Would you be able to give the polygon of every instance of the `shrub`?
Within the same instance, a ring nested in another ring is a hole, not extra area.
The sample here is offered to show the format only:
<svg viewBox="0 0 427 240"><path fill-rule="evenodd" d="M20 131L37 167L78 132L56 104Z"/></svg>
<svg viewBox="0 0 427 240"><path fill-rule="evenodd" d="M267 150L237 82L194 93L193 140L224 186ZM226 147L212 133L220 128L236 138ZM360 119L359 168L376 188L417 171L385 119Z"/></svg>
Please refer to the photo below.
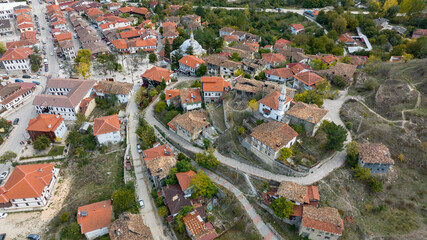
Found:
<svg viewBox="0 0 427 240"><path fill-rule="evenodd" d="M161 113L167 106L166 102L162 101L161 101L157 103L155 108L155 112L157 113Z"/></svg>
<svg viewBox="0 0 427 240"><path fill-rule="evenodd" d="M245 132L245 128L242 126L237 129L237 130L240 135L244 134Z"/></svg>
<svg viewBox="0 0 427 240"><path fill-rule="evenodd" d="M68 222L69 220L70 215L69 212L64 212L61 216L60 218L62 223Z"/></svg>
<svg viewBox="0 0 427 240"><path fill-rule="evenodd" d="M348 130L352 130L353 128L353 123L350 121L349 121L345 123L345 125L347 129Z"/></svg>
<svg viewBox="0 0 427 240"><path fill-rule="evenodd" d="M49 138L44 135L39 135L41 136L37 137L33 143L33 148L39 151L40 151L44 150L49 147L51 142Z"/></svg>
<svg viewBox="0 0 427 240"><path fill-rule="evenodd" d="M291 126L298 134L301 134L305 132L304 126L301 124L295 124Z"/></svg>
<svg viewBox="0 0 427 240"><path fill-rule="evenodd" d="M383 184L382 183L378 178L374 177L371 176L368 180L368 185L369 187L372 192L382 192L383 188Z"/></svg>
<svg viewBox="0 0 427 240"><path fill-rule="evenodd" d="M167 216L168 213L168 209L164 206L162 206L158 208L158 213L160 217L164 217Z"/></svg>

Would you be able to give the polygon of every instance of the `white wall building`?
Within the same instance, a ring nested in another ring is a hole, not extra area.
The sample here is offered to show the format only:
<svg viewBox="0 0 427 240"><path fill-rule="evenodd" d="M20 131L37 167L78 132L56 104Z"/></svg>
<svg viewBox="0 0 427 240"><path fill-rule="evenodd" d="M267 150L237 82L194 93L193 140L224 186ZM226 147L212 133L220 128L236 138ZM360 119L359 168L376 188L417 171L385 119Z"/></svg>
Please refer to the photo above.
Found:
<svg viewBox="0 0 427 240"><path fill-rule="evenodd" d="M107 116L94 119L94 124L93 128L94 134L99 144L106 144L113 143L111 144L119 143L121 140L120 127L120 122L117 115L110 115L112 116Z"/></svg>
<svg viewBox="0 0 427 240"><path fill-rule="evenodd" d="M283 118L285 114L286 111L289 110L291 100L293 100L291 98L286 96L286 87L284 83L281 93L275 91L271 93L265 97L259 100L259 112L266 118L270 118L272 119L280 122Z"/></svg>

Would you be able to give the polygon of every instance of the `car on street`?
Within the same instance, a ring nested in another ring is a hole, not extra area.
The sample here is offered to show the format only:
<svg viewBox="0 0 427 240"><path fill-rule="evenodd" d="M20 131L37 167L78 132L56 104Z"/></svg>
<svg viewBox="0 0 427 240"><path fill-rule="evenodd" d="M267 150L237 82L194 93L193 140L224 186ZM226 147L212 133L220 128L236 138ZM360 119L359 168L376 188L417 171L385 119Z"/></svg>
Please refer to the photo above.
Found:
<svg viewBox="0 0 427 240"><path fill-rule="evenodd" d="M26 78L31 78L31 76L29 75L24 75L21 77Z"/></svg>
<svg viewBox="0 0 427 240"><path fill-rule="evenodd" d="M45 30L44 26L43 28L42 26L42 30ZM44 40L43 39L43 41L44 41Z"/></svg>
<svg viewBox="0 0 427 240"><path fill-rule="evenodd" d="M15 79L15 82L25 82L23 80L19 79Z"/></svg>
<svg viewBox="0 0 427 240"><path fill-rule="evenodd" d="M142 199L139 199L138 201L140 208L144 208L144 203Z"/></svg>
<svg viewBox="0 0 427 240"><path fill-rule="evenodd" d="M6 179L7 176L9 172L7 171L5 171L1 173L0 178L1 179Z"/></svg>
<svg viewBox="0 0 427 240"><path fill-rule="evenodd" d="M33 81L31 82L37 84L35 85L40 85L40 82L36 81Z"/></svg>
<svg viewBox="0 0 427 240"><path fill-rule="evenodd" d="M52 52L51 50L50 55L53 56L53 51Z"/></svg>
<svg viewBox="0 0 427 240"><path fill-rule="evenodd" d="M137 148L140 149L141 148L139 143L138 145L137 143Z"/></svg>
<svg viewBox="0 0 427 240"><path fill-rule="evenodd" d="M33 77L31 78L36 79L40 79L40 76L38 75L33 75Z"/></svg>
<svg viewBox="0 0 427 240"><path fill-rule="evenodd" d="M46 51L44 49L43 51L43 55L46 55Z"/></svg>
<svg viewBox="0 0 427 240"><path fill-rule="evenodd" d="M48 72L48 66L46 64L45 68L45 72Z"/></svg>
<svg viewBox="0 0 427 240"><path fill-rule="evenodd" d="M28 235L27 239L32 240L39 240L40 239L40 235L35 234L32 234Z"/></svg>
<svg viewBox="0 0 427 240"><path fill-rule="evenodd" d="M0 213L0 219L5 218L6 218L8 214L6 213Z"/></svg>
<svg viewBox="0 0 427 240"><path fill-rule="evenodd" d="M19 118L15 118L13 122L14 125L17 125L18 124L20 119Z"/></svg>

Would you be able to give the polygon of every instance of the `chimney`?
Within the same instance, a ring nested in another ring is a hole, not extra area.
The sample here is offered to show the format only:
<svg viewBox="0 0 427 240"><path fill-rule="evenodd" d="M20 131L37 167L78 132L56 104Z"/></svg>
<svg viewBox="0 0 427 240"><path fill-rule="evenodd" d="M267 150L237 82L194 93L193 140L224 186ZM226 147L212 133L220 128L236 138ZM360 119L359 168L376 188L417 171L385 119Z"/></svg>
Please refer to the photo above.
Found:
<svg viewBox="0 0 427 240"><path fill-rule="evenodd" d="M172 201L174 201L178 200L178 195L174 195L176 196L173 196Z"/></svg>
<svg viewBox="0 0 427 240"><path fill-rule="evenodd" d="M48 126L49 130L51 128L51 124L49 124Z"/></svg>
<svg viewBox="0 0 427 240"><path fill-rule="evenodd" d="M43 171L42 168L38 168L40 169L37 171L42 172Z"/></svg>
<svg viewBox="0 0 427 240"><path fill-rule="evenodd" d="M56 118L59 119L59 115L56 115Z"/></svg>

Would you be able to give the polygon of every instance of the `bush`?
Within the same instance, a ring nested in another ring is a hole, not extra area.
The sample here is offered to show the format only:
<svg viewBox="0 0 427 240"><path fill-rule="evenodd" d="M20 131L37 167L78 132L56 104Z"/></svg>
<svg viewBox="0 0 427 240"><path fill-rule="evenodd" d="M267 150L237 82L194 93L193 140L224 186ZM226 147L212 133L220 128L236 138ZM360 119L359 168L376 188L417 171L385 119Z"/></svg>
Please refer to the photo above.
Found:
<svg viewBox="0 0 427 240"><path fill-rule="evenodd" d="M68 222L69 220L70 215L69 212L64 212L61 216L60 218L62 223Z"/></svg>
<svg viewBox="0 0 427 240"><path fill-rule="evenodd" d="M240 135L244 134L245 132L245 128L242 126L237 129L237 130Z"/></svg>
<svg viewBox="0 0 427 240"><path fill-rule="evenodd" d="M301 124L295 124L291 126L298 134L303 134L305 131L304 126Z"/></svg>
<svg viewBox="0 0 427 240"><path fill-rule="evenodd" d="M367 182L369 187L372 192L382 192L383 188L383 184L382 183L378 178L374 177L371 176L368 180L368 182Z"/></svg>
<svg viewBox="0 0 427 240"><path fill-rule="evenodd" d="M347 131L342 126L338 125L337 126L334 122L324 121L322 124L321 128L327 135L327 142L325 146L326 150L333 150L340 151L343 149L344 145L344 141L346 140L347 136Z"/></svg>
<svg viewBox="0 0 427 240"><path fill-rule="evenodd" d="M345 88L347 84L345 80L340 76L337 75L333 77L331 82L332 82L333 85L340 89L344 89Z"/></svg>
<svg viewBox="0 0 427 240"><path fill-rule="evenodd" d="M155 108L155 112L157 113L161 113L167 106L166 102L162 101L161 101L157 103Z"/></svg>
<svg viewBox="0 0 427 240"><path fill-rule="evenodd" d="M0 158L0 162L10 161L11 160L17 157L17 154L11 151L6 151Z"/></svg>
<svg viewBox="0 0 427 240"><path fill-rule="evenodd" d="M152 52L152 53L149 54L149 59L150 63L153 63L157 61L157 55L156 54Z"/></svg>
<svg viewBox="0 0 427 240"><path fill-rule="evenodd" d="M348 131L349 129L349 131L353 129L353 123L349 121L345 123L345 125L347 129Z"/></svg>
<svg viewBox="0 0 427 240"><path fill-rule="evenodd" d="M39 151L40 151L44 150L49 147L51 142L49 138L48 137L44 135L39 135L41 136L37 137L33 143L33 148Z"/></svg>
<svg viewBox="0 0 427 240"><path fill-rule="evenodd" d="M158 213L160 217L164 217L168 215L168 209L164 206L162 206L158 208Z"/></svg>

